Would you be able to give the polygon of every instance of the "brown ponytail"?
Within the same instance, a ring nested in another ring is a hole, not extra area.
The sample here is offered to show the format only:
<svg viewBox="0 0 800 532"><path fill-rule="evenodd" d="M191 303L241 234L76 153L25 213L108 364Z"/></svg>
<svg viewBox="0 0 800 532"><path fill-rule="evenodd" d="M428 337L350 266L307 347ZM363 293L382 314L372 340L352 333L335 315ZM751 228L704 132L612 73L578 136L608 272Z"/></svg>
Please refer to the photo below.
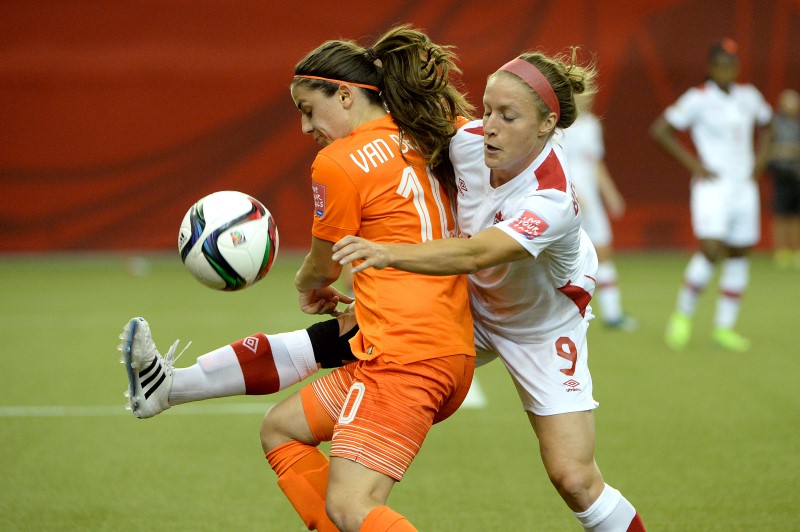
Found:
<svg viewBox="0 0 800 532"><path fill-rule="evenodd" d="M433 170L437 178L450 192L455 190L452 167L446 153L449 142L456 131L456 119L460 116L471 119L473 108L451 77L461 73L455 62L456 57L451 47L433 43L426 34L407 25L401 25L388 30L371 48L365 48L352 41L340 40L328 41L310 53L295 66L295 75L320 77L377 87L380 92L362 88L372 103L385 106L400 129L402 135L407 135ZM292 84L302 83L332 96L338 88L335 83L296 77Z"/></svg>

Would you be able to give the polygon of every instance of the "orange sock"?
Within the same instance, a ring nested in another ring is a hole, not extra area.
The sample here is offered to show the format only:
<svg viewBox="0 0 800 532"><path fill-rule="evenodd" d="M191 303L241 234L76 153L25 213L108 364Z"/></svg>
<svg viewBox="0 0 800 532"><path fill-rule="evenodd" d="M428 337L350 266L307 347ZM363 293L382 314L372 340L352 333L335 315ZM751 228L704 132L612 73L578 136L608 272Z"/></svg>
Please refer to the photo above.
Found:
<svg viewBox="0 0 800 532"><path fill-rule="evenodd" d="M364 520L359 532L417 532L417 529L404 517L387 506L379 506L370 511Z"/></svg>
<svg viewBox="0 0 800 532"><path fill-rule="evenodd" d="M328 477L329 462L326 456L315 447L294 441L290 441L277 447L266 454L266 458L278 476L278 485L285 494L309 530L317 530L321 532L338 532L338 528L331 522L326 513L325 502Z"/></svg>

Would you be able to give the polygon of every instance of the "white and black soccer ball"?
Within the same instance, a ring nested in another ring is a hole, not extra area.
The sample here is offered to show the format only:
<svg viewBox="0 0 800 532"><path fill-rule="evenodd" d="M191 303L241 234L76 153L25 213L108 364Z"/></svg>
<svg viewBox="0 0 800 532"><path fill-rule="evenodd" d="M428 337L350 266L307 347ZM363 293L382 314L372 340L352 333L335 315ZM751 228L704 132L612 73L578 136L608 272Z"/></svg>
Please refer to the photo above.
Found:
<svg viewBox="0 0 800 532"><path fill-rule="evenodd" d="M277 226L271 214L261 202L246 194L234 191L219 191L204 197L198 201L188 210L181 224L178 239L178 250L182 261L189 272L204 285L217 290L234 291L252 286L268 273L275 261L279 246L279 238Z"/></svg>

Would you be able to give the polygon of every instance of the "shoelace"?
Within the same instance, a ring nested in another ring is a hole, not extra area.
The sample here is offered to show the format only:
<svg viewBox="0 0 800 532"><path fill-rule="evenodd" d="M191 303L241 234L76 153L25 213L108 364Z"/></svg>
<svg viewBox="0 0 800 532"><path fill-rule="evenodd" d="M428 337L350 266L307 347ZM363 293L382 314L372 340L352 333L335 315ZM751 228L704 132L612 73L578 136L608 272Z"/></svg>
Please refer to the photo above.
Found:
<svg viewBox="0 0 800 532"><path fill-rule="evenodd" d="M166 363L169 367L173 367L175 363L191 345L192 341L188 342L177 356L173 356L176 350L180 340L175 340L169 349L167 353L163 357Z"/></svg>

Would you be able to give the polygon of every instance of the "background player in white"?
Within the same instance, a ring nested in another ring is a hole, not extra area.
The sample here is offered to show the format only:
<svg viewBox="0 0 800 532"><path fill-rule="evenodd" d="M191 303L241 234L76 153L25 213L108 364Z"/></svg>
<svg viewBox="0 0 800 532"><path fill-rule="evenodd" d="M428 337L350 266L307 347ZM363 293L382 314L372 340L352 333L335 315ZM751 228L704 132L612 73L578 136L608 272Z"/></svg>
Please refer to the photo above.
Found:
<svg viewBox="0 0 800 532"><path fill-rule="evenodd" d="M625 210L625 201L613 180L604 159L605 153L601 121L592 111L594 94L583 93L574 96L579 115L561 140L582 211L582 225L594 246L598 256L597 291L595 298L599 302L600 317L607 327L628 332L638 330L638 322L624 312L616 267L613 258L612 233L609 215L616 219L621 218Z"/></svg>
<svg viewBox="0 0 800 532"><path fill-rule="evenodd" d="M499 354L511 374L539 442L542 461L554 486L586 530L604 531L645 530L637 511L617 490L606 485L594 459L595 431L591 375L588 368L586 335L592 314L589 305L595 286L597 259L593 246L580 225L580 209L564 161L564 154L552 138L555 129L569 127L577 117L572 93L590 90L594 70L577 65L574 58L551 58L536 52L511 61L489 77L485 91L483 121L473 121L461 127L449 146L458 186L458 219L462 237L414 245L380 245L355 237L346 237L334 246L334 258L344 264L354 261L354 274L370 267L393 268L434 275L468 273L477 348Z"/></svg>
<svg viewBox="0 0 800 532"><path fill-rule="evenodd" d="M717 265L721 263L720 288L714 321L713 341L722 348L739 352L748 350L751 342L733 330L740 310L740 301L749 281L749 251L760 239L759 191L756 179L765 166L768 141L767 127L771 119L771 108L753 85L736 83L739 67L736 43L728 38L711 47L708 66L708 79L703 85L689 89L655 121L651 129L652 136L661 147L691 173L691 210L692 228L701 248L693 255L684 273L684 283L679 292L676 308L669 320L665 335L666 343L674 349L683 349L690 340L692 319L700 296L709 283ZM689 130L697 156L678 139L676 132ZM754 149L754 133L758 128L763 131L758 156Z"/></svg>

